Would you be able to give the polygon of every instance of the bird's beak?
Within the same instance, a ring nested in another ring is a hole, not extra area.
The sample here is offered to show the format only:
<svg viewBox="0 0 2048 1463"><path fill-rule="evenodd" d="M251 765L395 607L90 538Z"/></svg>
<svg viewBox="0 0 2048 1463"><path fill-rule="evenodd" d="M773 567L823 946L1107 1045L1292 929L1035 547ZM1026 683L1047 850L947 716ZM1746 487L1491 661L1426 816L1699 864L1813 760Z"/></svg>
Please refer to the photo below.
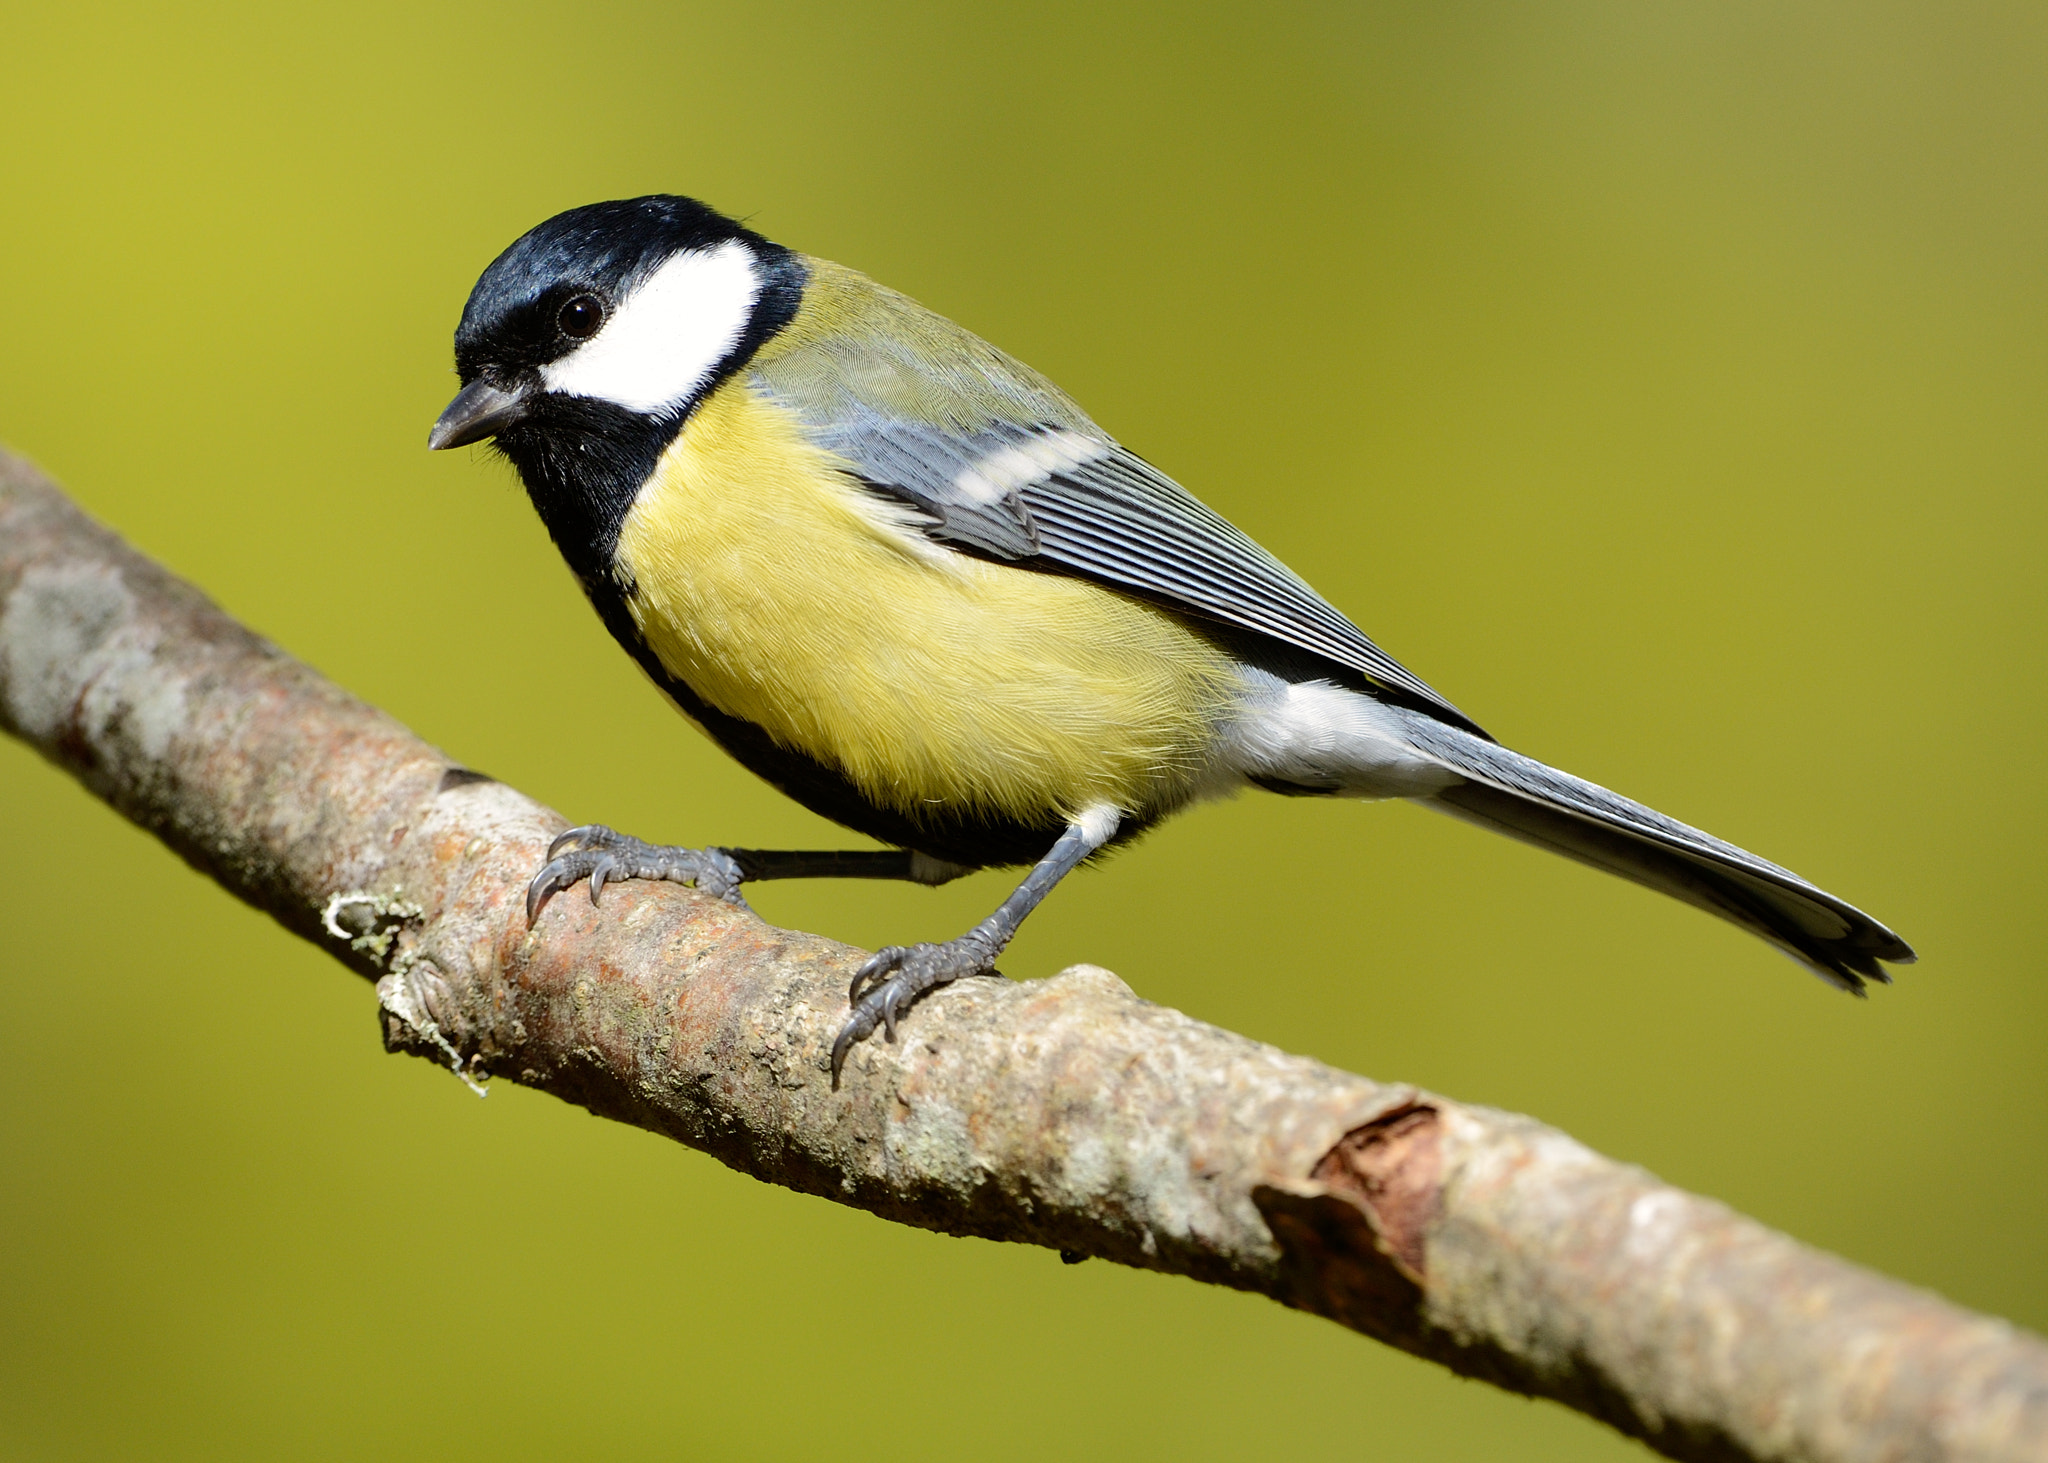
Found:
<svg viewBox="0 0 2048 1463"><path fill-rule="evenodd" d="M488 438L523 419L530 408L525 389L503 390L480 377L463 388L440 415L429 434L430 451L462 446Z"/></svg>

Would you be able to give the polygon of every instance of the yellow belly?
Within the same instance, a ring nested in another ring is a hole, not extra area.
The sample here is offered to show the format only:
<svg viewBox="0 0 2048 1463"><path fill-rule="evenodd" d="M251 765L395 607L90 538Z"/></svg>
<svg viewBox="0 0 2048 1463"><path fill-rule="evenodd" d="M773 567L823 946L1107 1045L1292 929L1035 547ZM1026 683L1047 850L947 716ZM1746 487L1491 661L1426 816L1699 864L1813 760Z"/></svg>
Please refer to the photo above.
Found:
<svg viewBox="0 0 2048 1463"><path fill-rule="evenodd" d="M1038 822L1106 802L1130 814L1161 810L1185 799L1238 684L1229 656L1182 619L1089 582L997 564L931 546L802 436L792 421L736 379L704 402L667 454L623 523L616 562L634 621L663 666L714 707L759 725L777 742L839 769L872 801L919 819L946 808Z"/></svg>

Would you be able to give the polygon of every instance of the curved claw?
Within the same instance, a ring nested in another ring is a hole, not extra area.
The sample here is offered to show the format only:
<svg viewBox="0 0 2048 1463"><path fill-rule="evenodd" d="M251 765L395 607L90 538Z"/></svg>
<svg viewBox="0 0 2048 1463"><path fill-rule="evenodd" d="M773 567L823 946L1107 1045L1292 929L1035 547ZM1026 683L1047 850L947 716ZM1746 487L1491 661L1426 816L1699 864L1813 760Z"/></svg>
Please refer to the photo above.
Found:
<svg viewBox="0 0 2048 1463"><path fill-rule="evenodd" d="M871 980L878 985L886 973L899 967L910 953L906 946L887 946L876 952L857 969L848 987L848 1005L853 1006L861 999L864 989Z"/></svg>
<svg viewBox="0 0 2048 1463"><path fill-rule="evenodd" d="M831 1051L830 1063L833 1085L836 1091L845 1061L852 1047L872 1034L878 1026L883 1028L886 1040L893 1044L896 1040L898 1018L905 1005L932 986L920 985L900 972L876 983L853 1003L851 1013L835 1038Z"/></svg>
<svg viewBox="0 0 2048 1463"><path fill-rule="evenodd" d="M600 825L580 825L566 830L552 841L546 853L546 862L552 862L564 851L572 847L580 848L596 835L610 834L610 830Z"/></svg>
<svg viewBox="0 0 2048 1463"><path fill-rule="evenodd" d="M529 925L535 922L553 896L573 884L578 876L570 873L551 860L534 878L527 891L526 908Z"/></svg>
<svg viewBox="0 0 2048 1463"><path fill-rule="evenodd" d="M838 1089L845 1060L852 1047L872 1032L873 1024L861 1025L860 1018L856 1016L843 1025L833 1044L830 1055L830 1066L832 1086L834 1090Z"/></svg>
<svg viewBox="0 0 2048 1463"><path fill-rule="evenodd" d="M526 908L529 925L534 923L553 896L589 874L593 877L592 896L594 903L603 881L596 871L573 856L580 853L593 853L618 836L603 825L580 825L566 830L550 843L541 869L530 883L527 891Z"/></svg>
<svg viewBox="0 0 2048 1463"><path fill-rule="evenodd" d="M895 1042L899 1018L919 997L936 987L970 975L992 975L996 948L976 931L943 944L920 944L912 947L888 946L874 953L856 971L849 985L849 1015L833 1042L829 1061L833 1085L836 1091L844 1065L852 1047L882 1027L887 1041Z"/></svg>

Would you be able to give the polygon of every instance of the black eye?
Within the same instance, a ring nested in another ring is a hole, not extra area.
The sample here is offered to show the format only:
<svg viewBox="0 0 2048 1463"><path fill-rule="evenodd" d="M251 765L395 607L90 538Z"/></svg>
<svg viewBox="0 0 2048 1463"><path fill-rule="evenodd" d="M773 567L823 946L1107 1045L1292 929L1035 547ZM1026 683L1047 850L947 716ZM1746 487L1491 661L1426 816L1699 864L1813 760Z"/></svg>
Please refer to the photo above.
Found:
<svg viewBox="0 0 2048 1463"><path fill-rule="evenodd" d="M567 301L558 312L557 325L562 333L573 338L583 339L594 335L604 322L604 311L599 301L592 295L579 295Z"/></svg>

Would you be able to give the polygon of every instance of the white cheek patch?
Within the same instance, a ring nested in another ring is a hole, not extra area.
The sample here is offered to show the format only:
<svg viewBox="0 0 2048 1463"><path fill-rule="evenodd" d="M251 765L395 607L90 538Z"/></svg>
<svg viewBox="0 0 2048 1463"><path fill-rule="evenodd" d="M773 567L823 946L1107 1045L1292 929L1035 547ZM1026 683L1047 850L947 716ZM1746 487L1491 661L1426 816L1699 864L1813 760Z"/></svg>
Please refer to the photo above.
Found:
<svg viewBox="0 0 2048 1463"><path fill-rule="evenodd" d="M985 505L999 504L1018 489L1106 456L1109 444L1070 430L1058 429L1037 433L1027 439L994 450L963 469L954 480L953 487L970 502Z"/></svg>
<svg viewBox="0 0 2048 1463"><path fill-rule="evenodd" d="M566 356L540 368L549 391L607 401L642 413L680 405L702 387L745 330L761 287L750 251L738 241L729 241L710 251L678 253L661 266L620 303L597 335Z"/></svg>

